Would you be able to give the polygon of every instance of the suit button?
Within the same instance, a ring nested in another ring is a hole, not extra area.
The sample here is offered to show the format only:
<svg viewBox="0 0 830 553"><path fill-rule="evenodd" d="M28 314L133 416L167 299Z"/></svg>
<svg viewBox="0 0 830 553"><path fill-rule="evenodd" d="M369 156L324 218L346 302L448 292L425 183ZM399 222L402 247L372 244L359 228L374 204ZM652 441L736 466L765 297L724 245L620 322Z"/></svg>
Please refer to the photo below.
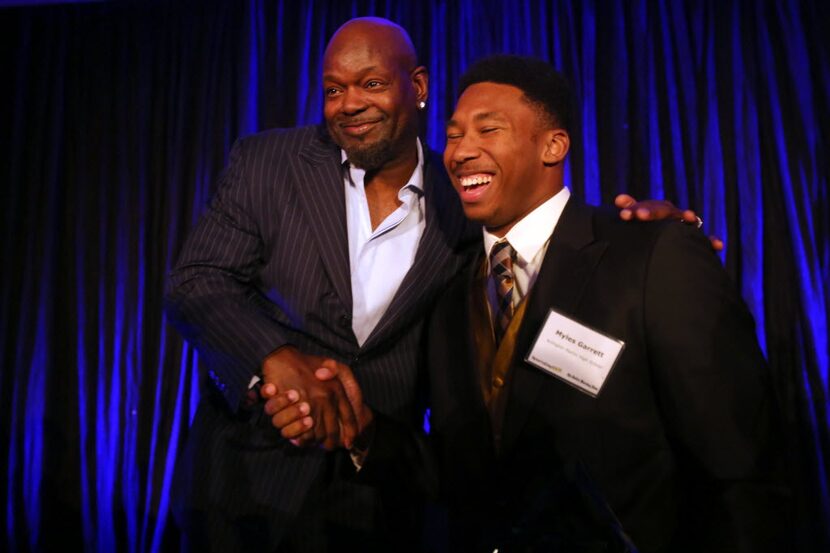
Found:
<svg viewBox="0 0 830 553"><path fill-rule="evenodd" d="M352 319L349 315L342 315L340 319L340 323L342 327L347 328L351 327Z"/></svg>
<svg viewBox="0 0 830 553"><path fill-rule="evenodd" d="M501 388L504 384L504 380L500 377L495 377L492 383L495 388Z"/></svg>

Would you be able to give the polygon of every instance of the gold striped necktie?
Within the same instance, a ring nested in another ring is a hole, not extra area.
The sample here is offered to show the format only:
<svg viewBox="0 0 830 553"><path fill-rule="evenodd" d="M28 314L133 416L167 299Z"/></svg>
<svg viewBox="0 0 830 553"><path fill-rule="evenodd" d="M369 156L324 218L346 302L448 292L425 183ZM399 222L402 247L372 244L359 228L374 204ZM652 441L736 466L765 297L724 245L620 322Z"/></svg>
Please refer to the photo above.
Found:
<svg viewBox="0 0 830 553"><path fill-rule="evenodd" d="M507 240L503 239L495 244L491 249L490 258L491 271L495 280L497 296L497 303L494 321L494 328L497 346L499 344L514 314L514 304L513 300L514 284L513 262L517 253Z"/></svg>

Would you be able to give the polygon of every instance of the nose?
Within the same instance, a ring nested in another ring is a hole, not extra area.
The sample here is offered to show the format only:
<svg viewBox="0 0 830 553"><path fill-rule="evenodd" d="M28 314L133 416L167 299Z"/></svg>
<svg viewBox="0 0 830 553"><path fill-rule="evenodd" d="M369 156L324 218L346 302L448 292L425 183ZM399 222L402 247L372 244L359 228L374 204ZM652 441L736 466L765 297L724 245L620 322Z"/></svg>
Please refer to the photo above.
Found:
<svg viewBox="0 0 830 553"><path fill-rule="evenodd" d="M452 163L458 165L474 159L480 156L480 151L476 144L474 138L468 135L464 135L447 143L447 152Z"/></svg>
<svg viewBox="0 0 830 553"><path fill-rule="evenodd" d="M363 111L367 108L367 103L363 94L362 91L353 87L347 87L343 94L341 108L343 112L350 115L359 113Z"/></svg>

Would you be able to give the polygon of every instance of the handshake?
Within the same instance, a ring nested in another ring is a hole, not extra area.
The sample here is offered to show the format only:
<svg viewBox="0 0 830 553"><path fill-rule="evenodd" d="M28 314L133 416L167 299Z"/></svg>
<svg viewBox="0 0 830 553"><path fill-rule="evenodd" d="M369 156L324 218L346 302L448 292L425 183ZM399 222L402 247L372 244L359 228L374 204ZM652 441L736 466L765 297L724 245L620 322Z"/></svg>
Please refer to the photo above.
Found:
<svg viewBox="0 0 830 553"><path fill-rule="evenodd" d="M296 446L320 446L328 451L341 447L351 449L357 439L371 426L374 417L371 409L363 403L362 392L350 368L334 360L302 353L292 346L284 346L269 355L263 362L262 371L264 382L260 389L260 396L265 401L264 410L283 437L289 440Z"/></svg>

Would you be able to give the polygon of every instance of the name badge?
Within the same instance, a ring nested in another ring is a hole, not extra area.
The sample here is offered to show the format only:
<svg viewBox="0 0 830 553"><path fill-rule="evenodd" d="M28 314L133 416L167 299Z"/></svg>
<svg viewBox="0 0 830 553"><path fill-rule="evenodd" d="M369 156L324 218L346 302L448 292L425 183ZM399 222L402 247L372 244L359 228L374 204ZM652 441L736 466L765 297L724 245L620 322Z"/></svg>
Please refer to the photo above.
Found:
<svg viewBox="0 0 830 553"><path fill-rule="evenodd" d="M526 358L529 363L560 379L592 397L597 397L607 377L623 350L625 343L590 328L551 309L549 314Z"/></svg>

